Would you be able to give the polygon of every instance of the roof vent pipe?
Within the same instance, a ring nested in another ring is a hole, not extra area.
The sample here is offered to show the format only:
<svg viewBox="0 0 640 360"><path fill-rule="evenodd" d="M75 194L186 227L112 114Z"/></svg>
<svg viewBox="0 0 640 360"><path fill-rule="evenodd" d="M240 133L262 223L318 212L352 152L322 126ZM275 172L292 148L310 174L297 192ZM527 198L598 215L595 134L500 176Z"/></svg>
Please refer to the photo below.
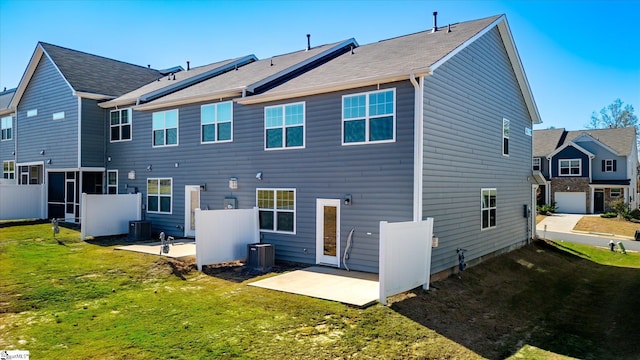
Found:
<svg viewBox="0 0 640 360"><path fill-rule="evenodd" d="M448 24L447 33L451 33L451 24Z"/></svg>
<svg viewBox="0 0 640 360"><path fill-rule="evenodd" d="M310 50L311 46L310 45L310 36L311 36L310 34L306 34L307 38L307 47L306 49L307 51Z"/></svg>
<svg viewBox="0 0 640 360"><path fill-rule="evenodd" d="M187 71L191 70L190 69L190 61L186 61L187 67Z"/></svg>
<svg viewBox="0 0 640 360"><path fill-rule="evenodd" d="M152 65L149 64L147 65L150 70L150 66Z"/></svg>
<svg viewBox="0 0 640 360"><path fill-rule="evenodd" d="M438 13L439 12L435 11L433 13L433 27L432 32L434 33L438 31L437 24L437 17Z"/></svg>

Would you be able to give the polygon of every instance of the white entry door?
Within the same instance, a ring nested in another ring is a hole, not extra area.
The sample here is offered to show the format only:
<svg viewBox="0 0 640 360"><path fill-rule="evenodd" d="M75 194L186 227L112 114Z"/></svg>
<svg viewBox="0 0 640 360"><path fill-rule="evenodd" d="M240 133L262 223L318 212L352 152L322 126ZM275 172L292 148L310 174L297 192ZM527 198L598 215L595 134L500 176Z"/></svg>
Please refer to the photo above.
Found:
<svg viewBox="0 0 640 360"><path fill-rule="evenodd" d="M186 185L185 188L185 217L184 232L184 236L189 237L195 237L195 210L200 208L200 185Z"/></svg>
<svg viewBox="0 0 640 360"><path fill-rule="evenodd" d="M339 255L340 255L340 199L317 199L316 212L316 263L320 264L331 265L339 267L340 263Z"/></svg>

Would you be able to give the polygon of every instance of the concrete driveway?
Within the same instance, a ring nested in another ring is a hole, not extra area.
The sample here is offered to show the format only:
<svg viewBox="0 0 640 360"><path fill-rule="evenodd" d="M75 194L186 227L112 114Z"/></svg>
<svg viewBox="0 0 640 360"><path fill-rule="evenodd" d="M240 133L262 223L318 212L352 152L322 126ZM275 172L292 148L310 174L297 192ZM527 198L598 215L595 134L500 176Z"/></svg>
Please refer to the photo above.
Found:
<svg viewBox="0 0 640 360"><path fill-rule="evenodd" d="M571 233L576 225L583 216L588 216L590 215L572 214L554 214L547 217L536 226L536 229L539 235L545 230L551 232L558 232Z"/></svg>

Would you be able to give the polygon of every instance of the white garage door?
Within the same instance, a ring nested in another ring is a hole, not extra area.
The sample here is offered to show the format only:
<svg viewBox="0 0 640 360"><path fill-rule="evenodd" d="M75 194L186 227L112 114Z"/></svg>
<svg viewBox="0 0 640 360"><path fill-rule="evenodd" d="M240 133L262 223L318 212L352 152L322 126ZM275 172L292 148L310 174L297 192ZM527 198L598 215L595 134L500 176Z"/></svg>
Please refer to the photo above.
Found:
<svg viewBox="0 0 640 360"><path fill-rule="evenodd" d="M555 192L555 201L557 204L557 213L569 213L582 214L586 213L586 193L580 192Z"/></svg>

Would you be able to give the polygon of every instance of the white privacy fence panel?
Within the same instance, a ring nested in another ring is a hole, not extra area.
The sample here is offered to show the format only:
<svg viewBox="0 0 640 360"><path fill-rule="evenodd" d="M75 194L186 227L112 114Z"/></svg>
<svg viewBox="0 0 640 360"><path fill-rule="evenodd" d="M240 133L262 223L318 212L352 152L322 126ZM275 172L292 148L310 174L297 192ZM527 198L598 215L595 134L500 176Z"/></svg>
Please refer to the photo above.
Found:
<svg viewBox="0 0 640 360"><path fill-rule="evenodd" d="M0 184L0 220L37 219L42 219L46 218L46 204L44 184L34 185Z"/></svg>
<svg viewBox="0 0 640 360"><path fill-rule="evenodd" d="M385 305L387 297L396 294L415 288L422 285L424 289L428 289L430 275L433 229L433 217L422 221L414 222L390 223L384 221L380 222L379 278L380 288L380 302Z"/></svg>
<svg viewBox="0 0 640 360"><path fill-rule="evenodd" d="M104 236L124 234L129 233L129 221L141 220L142 193L132 194L104 195L93 195L82 193L81 208L81 236L83 240L89 236Z"/></svg>
<svg viewBox="0 0 640 360"><path fill-rule="evenodd" d="M203 265L226 262L247 258L247 245L259 242L258 208L252 209L214 210L196 210L195 214L196 232L196 261L198 270L202 270Z"/></svg>

